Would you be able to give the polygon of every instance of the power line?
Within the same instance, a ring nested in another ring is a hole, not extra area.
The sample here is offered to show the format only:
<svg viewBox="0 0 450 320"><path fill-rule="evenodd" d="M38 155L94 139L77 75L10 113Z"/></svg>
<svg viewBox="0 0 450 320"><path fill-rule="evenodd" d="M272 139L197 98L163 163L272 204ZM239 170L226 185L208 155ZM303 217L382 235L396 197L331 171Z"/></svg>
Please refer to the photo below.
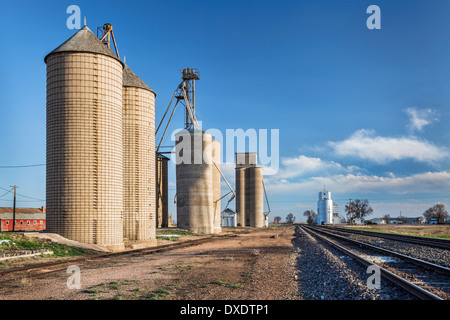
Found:
<svg viewBox="0 0 450 320"><path fill-rule="evenodd" d="M17 193L17 195L22 197L38 201L45 201L44 199L40 199L36 198L23 195L24 194ZM0 197L0 198L9 193L12 189L9 190L2 187L0 187L0 189L4 189L2 190L8 191L8 192L1 196ZM22 201L20 202L24 202L26 201ZM30 201L29 201L27 202L32 202Z"/></svg>
<svg viewBox="0 0 450 320"><path fill-rule="evenodd" d="M9 193L14 189L12 187L11 189L2 195L0 197L1 198ZM9 200L8 199L8 201L9 201Z"/></svg>
<svg viewBox="0 0 450 320"><path fill-rule="evenodd" d="M6 169L15 168L19 168L36 167L44 166L47 164L32 164L30 165L24 165L8 166L0 166L0 169Z"/></svg>

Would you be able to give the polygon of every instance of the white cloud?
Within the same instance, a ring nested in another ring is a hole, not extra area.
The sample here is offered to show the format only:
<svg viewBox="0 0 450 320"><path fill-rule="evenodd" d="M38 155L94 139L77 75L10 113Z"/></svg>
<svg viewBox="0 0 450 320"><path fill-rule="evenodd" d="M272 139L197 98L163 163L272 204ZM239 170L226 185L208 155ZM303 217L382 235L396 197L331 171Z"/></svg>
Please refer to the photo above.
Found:
<svg viewBox="0 0 450 320"><path fill-rule="evenodd" d="M409 118L410 122L407 127L412 131L416 130L418 131L422 131L423 127L432 123L438 121L437 114L438 113L434 110L430 109L419 109L415 107L411 107L404 110L407 114Z"/></svg>
<svg viewBox="0 0 450 320"><path fill-rule="evenodd" d="M288 183L279 181L272 178L267 178L266 189L272 194L286 194L309 195L314 195L325 186L329 190L336 194L351 193L384 193L399 194L422 193L442 193L442 191L450 189L450 172L442 171L444 172L429 172L411 175L404 177L397 177L390 174L385 176L354 174L341 174L323 177L318 176Z"/></svg>
<svg viewBox="0 0 450 320"><path fill-rule="evenodd" d="M444 158L448 157L449 153L446 149L438 147L431 143L425 140L421 140L415 137L399 137L401 138L376 136L373 130L362 129L357 131L346 140L338 142L331 142L327 143L334 149L335 154L342 156L352 156L373 161L379 163L386 163L395 160L412 159L418 161L431 163Z"/></svg>
<svg viewBox="0 0 450 320"><path fill-rule="evenodd" d="M344 167L340 164L333 161L325 161L319 158L309 157L302 155L294 158L285 158L281 160L283 166L276 175L277 178L290 178L302 176L306 174L309 175L312 173L323 172L331 173L329 172L349 172L358 167Z"/></svg>

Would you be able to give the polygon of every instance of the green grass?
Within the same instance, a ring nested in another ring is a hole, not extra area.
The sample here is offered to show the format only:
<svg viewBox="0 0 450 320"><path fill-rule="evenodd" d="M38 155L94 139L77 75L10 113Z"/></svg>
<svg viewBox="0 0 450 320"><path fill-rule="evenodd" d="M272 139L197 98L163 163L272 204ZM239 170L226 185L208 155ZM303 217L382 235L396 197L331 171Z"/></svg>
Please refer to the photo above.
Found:
<svg viewBox="0 0 450 320"><path fill-rule="evenodd" d="M158 229L157 234L168 234L181 235L198 236L198 235L187 231L176 229L167 229L163 230L159 230Z"/></svg>
<svg viewBox="0 0 450 320"><path fill-rule="evenodd" d="M242 288L242 286L233 284L226 282L218 280L215 281L211 283L214 284L216 284L222 286L224 286L232 288L236 288L237 289Z"/></svg>
<svg viewBox="0 0 450 320"><path fill-rule="evenodd" d="M14 252L20 250L37 250L42 249L49 250L53 252L53 256L64 257L76 256L88 254L93 252L92 250L88 250L79 248L71 247L66 245L50 242L34 240L25 239L22 235L11 233L0 232L0 240L11 240L11 244L2 243L0 246L0 253Z"/></svg>
<svg viewBox="0 0 450 320"><path fill-rule="evenodd" d="M174 242L180 241L179 237L170 237L156 236L156 239L163 240L175 241Z"/></svg>

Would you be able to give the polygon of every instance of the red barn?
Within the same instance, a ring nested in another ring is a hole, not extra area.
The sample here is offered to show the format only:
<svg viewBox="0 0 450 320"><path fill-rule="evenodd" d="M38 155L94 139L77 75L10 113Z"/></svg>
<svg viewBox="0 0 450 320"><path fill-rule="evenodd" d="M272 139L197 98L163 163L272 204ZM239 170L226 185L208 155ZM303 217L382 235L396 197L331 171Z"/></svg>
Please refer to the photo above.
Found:
<svg viewBox="0 0 450 320"><path fill-rule="evenodd" d="M46 219L45 206L40 208L16 208L15 221L15 231L41 231L46 229ZM5 207L0 207L0 231L12 231L13 227L13 208Z"/></svg>

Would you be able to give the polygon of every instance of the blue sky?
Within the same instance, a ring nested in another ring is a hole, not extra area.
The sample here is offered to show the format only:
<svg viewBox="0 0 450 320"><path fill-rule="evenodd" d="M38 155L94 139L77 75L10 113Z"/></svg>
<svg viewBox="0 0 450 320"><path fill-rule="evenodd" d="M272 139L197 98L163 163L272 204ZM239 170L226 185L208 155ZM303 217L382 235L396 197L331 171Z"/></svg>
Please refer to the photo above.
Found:
<svg viewBox="0 0 450 320"><path fill-rule="evenodd" d="M134 72L156 92L156 115L158 123L180 80L179 68L194 67L200 69L201 79L197 84L197 114L205 129L215 128L225 133L225 129L279 129L279 170L276 174L264 176L271 207L271 220L277 214L284 219L291 211L300 222L306 209L316 209L317 193L326 186L342 210L349 198L368 198L374 209L374 218L385 214L419 216L427 208L438 202L450 205L450 131L448 127L450 116L450 25L448 18L450 4L447 0L424 1L366 1L362 0L336 1L131 1L1 1L0 6L1 67L0 88L0 188L0 196L8 191L10 185L19 185L18 206L36 207L44 204L45 194L45 166L18 168L3 167L45 163L45 56L77 31L66 28L67 6L77 4L91 31L107 22L113 25L120 54ZM381 8L381 30L368 30L366 8L374 3ZM174 130L183 125L183 116L179 111L169 131ZM223 170L234 187L232 164L223 166ZM11 192L0 198L0 206L10 206L12 197ZM175 184L173 165L170 171L171 191L169 199L173 199ZM170 211L175 214L175 206L171 202Z"/></svg>

